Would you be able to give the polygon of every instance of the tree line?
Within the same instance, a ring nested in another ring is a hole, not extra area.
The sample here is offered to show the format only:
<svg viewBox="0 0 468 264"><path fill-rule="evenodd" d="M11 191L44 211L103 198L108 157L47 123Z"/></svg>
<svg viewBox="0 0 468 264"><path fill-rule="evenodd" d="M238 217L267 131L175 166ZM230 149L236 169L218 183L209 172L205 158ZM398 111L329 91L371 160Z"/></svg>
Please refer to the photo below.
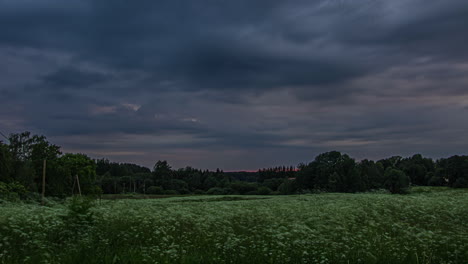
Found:
<svg viewBox="0 0 468 264"><path fill-rule="evenodd" d="M417 154L407 158L396 156L376 161L368 160L357 161L345 154L335 151L320 154L311 162L307 164L302 163L297 166L281 166L261 169L256 172L230 172L202 170L190 167L174 169L165 161L157 161L152 169L129 163L118 163L103 159L94 160L84 154L76 153L62 153L60 147L49 142L45 136L33 135L29 132L10 134L8 143L0 142L0 196L10 195L23 196L27 194L39 193L42 188L42 179L43 161L47 160L46 173L46 196L65 197L80 192L84 194L110 194L133 193L170 195L179 194L289 194L321 191L326 192L363 192L371 190L386 189L393 193L406 193L411 185L428 186L445 186L459 188L468 187L468 156L455 156L434 160Z"/></svg>

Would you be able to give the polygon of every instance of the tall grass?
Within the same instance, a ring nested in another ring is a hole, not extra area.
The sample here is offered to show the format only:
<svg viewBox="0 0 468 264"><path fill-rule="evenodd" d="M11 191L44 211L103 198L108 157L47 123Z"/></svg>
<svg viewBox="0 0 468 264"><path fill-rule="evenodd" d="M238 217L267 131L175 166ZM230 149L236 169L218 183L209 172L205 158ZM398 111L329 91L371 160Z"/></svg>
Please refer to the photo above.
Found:
<svg viewBox="0 0 468 264"><path fill-rule="evenodd" d="M104 201L92 206L75 201L44 207L30 204L6 203L0 205L0 263L422 263L468 263L468 190L427 189L422 188L409 195L371 194L319 194L288 196L205 196L144 200L126 200Z"/></svg>

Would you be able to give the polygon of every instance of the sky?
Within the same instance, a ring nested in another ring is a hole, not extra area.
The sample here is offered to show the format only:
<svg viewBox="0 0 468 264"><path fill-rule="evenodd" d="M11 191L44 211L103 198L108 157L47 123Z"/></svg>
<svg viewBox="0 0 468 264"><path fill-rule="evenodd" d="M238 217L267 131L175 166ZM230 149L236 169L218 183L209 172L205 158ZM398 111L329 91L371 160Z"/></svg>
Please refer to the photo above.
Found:
<svg viewBox="0 0 468 264"><path fill-rule="evenodd" d="M464 0L235 0L175 0L165 1L143 0L135 1L113 0L0 0L0 131L6 134L27 131L47 136L49 141L62 147L63 152L84 153L94 158L104 157L117 162L130 162L150 167L158 160L166 160L175 168L190 166L204 169L247 170L312 161L317 154L336 149L357 159L379 159L395 155L408 156L417 153L434 158L468 153L468 1Z"/></svg>

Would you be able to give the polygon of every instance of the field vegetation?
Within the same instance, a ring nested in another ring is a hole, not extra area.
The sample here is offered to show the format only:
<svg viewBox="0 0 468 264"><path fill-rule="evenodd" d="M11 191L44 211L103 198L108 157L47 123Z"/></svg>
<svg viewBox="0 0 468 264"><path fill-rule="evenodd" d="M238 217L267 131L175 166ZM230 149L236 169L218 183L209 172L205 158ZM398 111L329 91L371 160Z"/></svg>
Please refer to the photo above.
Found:
<svg viewBox="0 0 468 264"><path fill-rule="evenodd" d="M417 187L406 195L393 195L386 192L360 193L325 193L282 196L238 195L222 196L210 195L174 197L159 199L139 199L97 200L73 198L65 200L48 200L46 206L31 202L0 202L0 263L421 263L468 263L468 190L439 187Z"/></svg>

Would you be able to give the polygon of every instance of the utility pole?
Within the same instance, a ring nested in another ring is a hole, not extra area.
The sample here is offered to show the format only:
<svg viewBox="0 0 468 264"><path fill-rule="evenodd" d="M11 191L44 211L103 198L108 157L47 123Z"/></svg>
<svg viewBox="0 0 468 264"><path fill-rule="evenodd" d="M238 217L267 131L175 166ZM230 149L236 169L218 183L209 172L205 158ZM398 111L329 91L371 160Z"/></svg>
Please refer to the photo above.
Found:
<svg viewBox="0 0 468 264"><path fill-rule="evenodd" d="M79 179L78 174L76 174L76 178L79 194L80 198L81 196L81 191Z"/></svg>
<svg viewBox="0 0 468 264"><path fill-rule="evenodd" d="M43 164L43 169L42 186L42 198L41 202L43 206L45 203L45 192L46 176L46 159L44 159Z"/></svg>

